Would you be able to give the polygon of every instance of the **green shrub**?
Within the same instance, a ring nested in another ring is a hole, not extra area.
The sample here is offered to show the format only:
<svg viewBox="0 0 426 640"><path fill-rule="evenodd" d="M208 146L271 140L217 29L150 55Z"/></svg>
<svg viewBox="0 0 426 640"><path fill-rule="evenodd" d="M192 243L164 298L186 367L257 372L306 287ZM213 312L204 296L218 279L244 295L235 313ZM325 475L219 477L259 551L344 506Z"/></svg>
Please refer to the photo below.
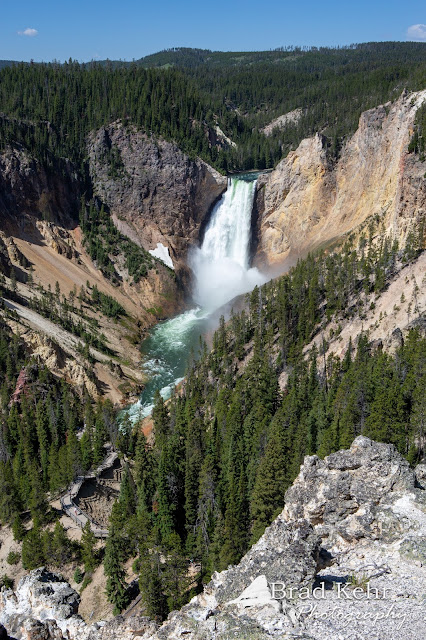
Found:
<svg viewBox="0 0 426 640"><path fill-rule="evenodd" d="M83 581L80 591L81 594L85 588L92 582L92 577L88 575L86 575Z"/></svg>
<svg viewBox="0 0 426 640"><path fill-rule="evenodd" d="M80 568L78 566L75 570L73 577L75 582L78 584L79 584L83 581L84 575L84 574Z"/></svg>
<svg viewBox="0 0 426 640"><path fill-rule="evenodd" d="M6 559L7 563L11 565L17 565L21 558L21 556L19 553L11 551L8 555Z"/></svg>
<svg viewBox="0 0 426 640"><path fill-rule="evenodd" d="M13 589L14 583L13 579L8 576L5 573L0 579L0 589L4 588L7 589Z"/></svg>

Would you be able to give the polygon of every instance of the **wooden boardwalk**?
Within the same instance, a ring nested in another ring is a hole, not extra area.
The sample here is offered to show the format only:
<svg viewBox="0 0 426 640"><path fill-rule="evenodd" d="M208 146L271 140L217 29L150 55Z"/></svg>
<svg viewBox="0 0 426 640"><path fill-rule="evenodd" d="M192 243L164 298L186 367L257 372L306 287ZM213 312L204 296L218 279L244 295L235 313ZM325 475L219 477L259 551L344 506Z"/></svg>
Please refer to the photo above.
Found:
<svg viewBox="0 0 426 640"><path fill-rule="evenodd" d="M80 528L84 528L87 522L90 522L91 529L96 538L106 538L108 534L108 529L104 528L97 523L78 507L75 501L80 490L84 482L91 479L96 480L104 471L113 466L118 456L115 451L111 451L107 456L102 464L95 470L93 474L86 476L78 476L70 486L60 500L62 509L66 515L70 517Z"/></svg>

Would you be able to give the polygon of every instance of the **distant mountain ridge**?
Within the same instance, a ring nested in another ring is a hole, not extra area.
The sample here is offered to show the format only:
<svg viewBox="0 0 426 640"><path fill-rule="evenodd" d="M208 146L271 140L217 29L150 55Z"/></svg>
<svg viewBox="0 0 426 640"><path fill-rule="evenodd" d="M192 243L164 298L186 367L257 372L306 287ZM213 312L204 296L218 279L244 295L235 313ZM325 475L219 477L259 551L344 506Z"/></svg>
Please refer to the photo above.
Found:
<svg viewBox="0 0 426 640"><path fill-rule="evenodd" d="M0 126L0 147L16 142L46 157L46 149L81 164L85 162L84 141L88 133L121 118L143 130L178 144L186 152L197 155L223 173L241 170L272 168L304 139L318 132L327 137L328 154L336 159L347 137L355 132L362 112L398 98L404 89L417 92L426 86L426 43L385 42L360 44L341 48L288 48L261 52L214 52L202 49L178 48L155 53L132 62L103 60L80 64L72 59L65 63L15 65L10 62L0 70L0 109L9 120ZM263 132L268 124L298 109L302 117L267 136ZM223 131L222 141L217 141L217 130ZM154 102L149 98L153 90Z"/></svg>
<svg viewBox="0 0 426 640"><path fill-rule="evenodd" d="M426 58L426 42L404 42L388 41L386 42L369 42L333 47L319 46L284 46L269 50L251 51L218 51L206 49L187 47L174 47L162 50L131 60L111 59L93 60L81 63L88 66L96 65L100 66L109 65L114 68L135 65L147 68L167 68L173 66L189 69L206 65L212 67L229 66L242 67L262 63L282 63L293 62L297 59L308 59L314 56L329 56L334 62L341 59L347 64L356 59L370 62L379 60L385 64L390 64L404 55L413 62L424 62ZM15 60L0 60L0 68L21 63ZM52 64L62 64L53 60Z"/></svg>
<svg viewBox="0 0 426 640"><path fill-rule="evenodd" d="M426 54L426 44L413 42L370 42L338 47L300 47L294 46L280 47L272 50L258 51L212 51L207 49L187 48L183 47L167 49L145 56L134 62L145 67L157 67L174 65L185 68L197 67L202 65L215 66L225 65L230 66L240 66L271 62L276 63L293 61L297 58L302 58L320 54L332 56L336 58L345 54L348 62L355 58L366 58L376 54L385 55L389 64L394 56L399 56L405 51L412 56L424 58Z"/></svg>

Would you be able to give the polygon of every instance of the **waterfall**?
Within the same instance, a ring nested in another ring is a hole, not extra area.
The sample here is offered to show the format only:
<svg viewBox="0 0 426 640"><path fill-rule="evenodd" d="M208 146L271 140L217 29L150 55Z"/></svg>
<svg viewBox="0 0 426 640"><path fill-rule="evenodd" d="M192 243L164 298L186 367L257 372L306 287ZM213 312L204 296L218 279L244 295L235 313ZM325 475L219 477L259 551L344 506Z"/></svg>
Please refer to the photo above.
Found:
<svg viewBox="0 0 426 640"><path fill-rule="evenodd" d="M189 259L195 278L193 297L196 307L174 318L158 324L143 343L142 350L145 357L143 367L148 379L140 400L127 411L132 419L141 419L152 412L154 392L158 389L164 398L168 398L173 388L182 378L186 369L191 349L196 353L200 336L208 329L212 328L209 318L213 312L236 296L249 291L266 280L256 268L250 268L251 219L256 183L252 176L245 179L229 178L227 190L213 209L201 246L193 251Z"/></svg>
<svg viewBox="0 0 426 640"><path fill-rule="evenodd" d="M195 288L193 295L194 299L202 308L213 311L239 294L249 291L257 284L262 284L265 280L257 269L249 267L250 254L251 218L256 185L256 181L231 178L228 181L228 189L213 209L210 221L206 229L201 247L193 252L189 260L196 279Z"/></svg>

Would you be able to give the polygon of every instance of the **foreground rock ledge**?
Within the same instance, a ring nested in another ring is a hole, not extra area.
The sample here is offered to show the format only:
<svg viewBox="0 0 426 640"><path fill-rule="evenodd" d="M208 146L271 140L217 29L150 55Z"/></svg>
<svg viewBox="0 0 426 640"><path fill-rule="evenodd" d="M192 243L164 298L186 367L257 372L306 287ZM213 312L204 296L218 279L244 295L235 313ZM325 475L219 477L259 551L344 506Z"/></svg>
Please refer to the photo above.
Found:
<svg viewBox="0 0 426 640"><path fill-rule="evenodd" d="M190 640L291 638L323 640L342 638L394 639L396 632L401 640L424 637L426 626L426 608L423 600L426 589L426 498L424 464L413 471L393 446L374 442L359 436L348 450L337 452L322 460L315 456L307 457L292 487L286 493L284 510L237 566L215 574L203 592L179 611L173 612L161 627L144 616L118 617L110 622L87 625L78 614L79 596L61 577L43 568L35 570L21 580L16 591L2 591L0 605L0 620L11 637L19 639L126 640L137 637L143 640L171 640L182 638Z"/></svg>

